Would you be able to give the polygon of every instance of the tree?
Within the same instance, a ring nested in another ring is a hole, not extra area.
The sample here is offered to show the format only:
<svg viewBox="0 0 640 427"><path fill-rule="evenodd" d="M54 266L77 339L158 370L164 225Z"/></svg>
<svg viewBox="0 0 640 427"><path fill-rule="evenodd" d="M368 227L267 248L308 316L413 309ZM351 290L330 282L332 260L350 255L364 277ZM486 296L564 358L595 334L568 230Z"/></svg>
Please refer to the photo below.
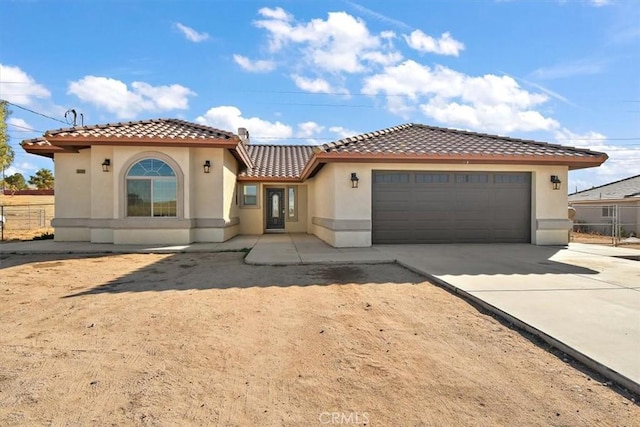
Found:
<svg viewBox="0 0 640 427"><path fill-rule="evenodd" d="M51 171L47 169L43 168L38 170L35 174L29 178L29 184L36 186L37 189L52 189L54 186L54 177Z"/></svg>
<svg viewBox="0 0 640 427"><path fill-rule="evenodd" d="M24 190L28 188L26 181L24 177L21 173L16 173L6 177L3 181L3 186L13 192L20 190Z"/></svg>
<svg viewBox="0 0 640 427"><path fill-rule="evenodd" d="M14 150L12 148L9 144L9 136L7 132L7 125L6 121L11 113L8 107L8 102L0 99L0 169L2 169L2 178L4 178L5 170L10 167L14 160L15 156ZM3 181L3 190L4 188L4 180Z"/></svg>

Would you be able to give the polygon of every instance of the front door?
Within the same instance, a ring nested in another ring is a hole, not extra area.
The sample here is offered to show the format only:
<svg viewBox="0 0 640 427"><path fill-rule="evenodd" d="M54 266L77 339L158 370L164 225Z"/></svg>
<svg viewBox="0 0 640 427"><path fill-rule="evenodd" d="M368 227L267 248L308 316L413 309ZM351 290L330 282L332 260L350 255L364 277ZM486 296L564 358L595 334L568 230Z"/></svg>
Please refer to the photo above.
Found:
<svg viewBox="0 0 640 427"><path fill-rule="evenodd" d="M284 189L272 188L267 188L266 224L267 230L284 230L284 225L285 208L284 199Z"/></svg>

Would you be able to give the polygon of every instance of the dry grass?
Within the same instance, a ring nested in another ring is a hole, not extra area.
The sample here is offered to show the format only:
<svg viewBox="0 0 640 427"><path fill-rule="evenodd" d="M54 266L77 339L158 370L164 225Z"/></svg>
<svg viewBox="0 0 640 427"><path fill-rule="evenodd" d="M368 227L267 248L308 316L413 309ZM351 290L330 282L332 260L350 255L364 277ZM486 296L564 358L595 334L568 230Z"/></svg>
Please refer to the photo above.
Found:
<svg viewBox="0 0 640 427"><path fill-rule="evenodd" d="M598 234L586 233L572 232L571 237L571 242L577 243L596 244L608 246L614 246L613 240L611 236L602 235ZM636 249L640 249L640 244L623 244L619 244L620 247Z"/></svg>
<svg viewBox="0 0 640 427"><path fill-rule="evenodd" d="M54 216L55 211L54 202L54 196L30 195L0 195L0 204L3 208L3 214L6 219L6 223L3 232L3 240L30 240L45 233L53 233L54 229L50 225L50 221Z"/></svg>

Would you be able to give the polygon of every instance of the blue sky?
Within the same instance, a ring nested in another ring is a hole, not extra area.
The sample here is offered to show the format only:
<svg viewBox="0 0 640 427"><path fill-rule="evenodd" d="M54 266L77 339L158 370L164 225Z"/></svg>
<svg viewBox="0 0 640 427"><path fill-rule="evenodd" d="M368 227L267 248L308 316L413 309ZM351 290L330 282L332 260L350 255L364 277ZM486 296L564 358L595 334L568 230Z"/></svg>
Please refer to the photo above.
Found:
<svg viewBox="0 0 640 427"><path fill-rule="evenodd" d="M408 122L463 129L589 148L610 154L603 167L571 172L567 190L582 189L640 173L640 8L636 0L428 0L363 1L304 0L272 1L237 0L233 1L106 1L0 0L0 97L13 103L9 127L17 162L8 173L19 171L28 176L40 167L54 168L50 160L27 154L18 145L21 140L40 136L44 130L66 127L64 113L71 108L83 114L85 125L173 116L234 132L240 126L248 128L254 143L319 144Z"/></svg>

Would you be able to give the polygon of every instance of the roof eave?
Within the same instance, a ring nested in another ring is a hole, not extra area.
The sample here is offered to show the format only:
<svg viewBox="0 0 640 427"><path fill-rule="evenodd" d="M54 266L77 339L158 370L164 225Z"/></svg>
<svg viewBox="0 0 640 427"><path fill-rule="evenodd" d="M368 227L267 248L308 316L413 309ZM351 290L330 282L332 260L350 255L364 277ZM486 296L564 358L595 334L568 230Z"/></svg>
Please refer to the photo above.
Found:
<svg viewBox="0 0 640 427"><path fill-rule="evenodd" d="M138 146L175 146L206 147L235 148L238 141L234 138L156 138L148 137L144 138L132 137L70 137L46 136L47 141L52 145L63 147L68 146L89 147L93 145L120 146L126 146L134 144Z"/></svg>
<svg viewBox="0 0 640 427"><path fill-rule="evenodd" d="M459 164L506 164L557 165L566 166L572 170L600 166L608 158L606 154L597 157L579 158L568 158L564 156L528 156L506 155L473 155L465 154L461 155L433 154L404 154L382 153L330 153L323 152L315 154L305 167L301 176L306 179L319 163L340 162L349 162L360 163L364 162L379 163L393 162L400 163L436 163Z"/></svg>
<svg viewBox="0 0 640 427"><path fill-rule="evenodd" d="M281 182L300 183L304 180L300 177L287 177L265 176L238 176L237 179L238 181L247 182Z"/></svg>
<svg viewBox="0 0 640 427"><path fill-rule="evenodd" d="M53 159L55 154L62 153L76 153L79 151L71 147L65 148L49 145L28 145L26 144L21 146L27 153L37 155L44 157Z"/></svg>

